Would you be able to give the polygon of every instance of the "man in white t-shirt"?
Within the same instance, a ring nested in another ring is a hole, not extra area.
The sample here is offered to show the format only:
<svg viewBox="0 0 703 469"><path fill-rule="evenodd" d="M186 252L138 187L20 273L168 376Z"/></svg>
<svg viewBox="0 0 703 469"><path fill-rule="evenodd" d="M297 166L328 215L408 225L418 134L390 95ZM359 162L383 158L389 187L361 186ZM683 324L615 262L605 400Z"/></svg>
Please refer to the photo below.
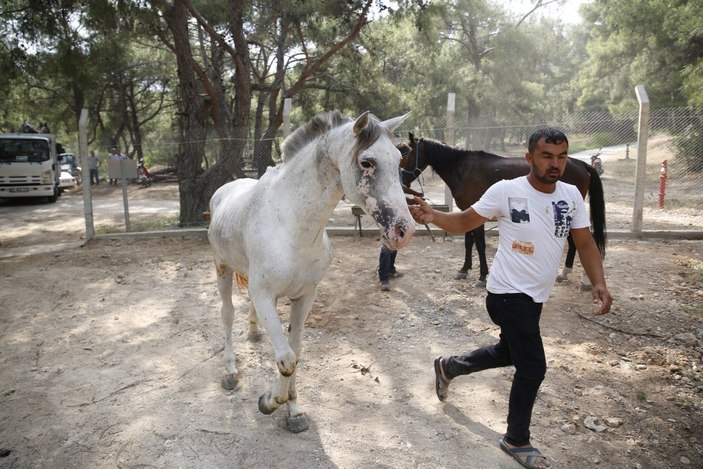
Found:
<svg viewBox="0 0 703 469"><path fill-rule="evenodd" d="M449 232L466 233L494 218L498 219L499 244L487 285L486 308L493 322L501 328L499 342L462 355L436 358L434 364L437 397L442 401L446 399L450 382L455 377L497 367L515 366L515 373L510 394L506 433L500 442L500 447L525 467L544 468L551 467L546 457L530 444L530 422L536 395L546 372L546 360L539 327L542 304L548 299L555 281L567 236L571 233L583 267L591 282L594 301L600 304L597 314L608 314L613 299L607 289L601 256L590 231L589 216L581 195L575 186L558 181L564 172L568 156L568 139L560 130L544 128L537 131L530 137L526 158L531 167L529 175L510 180L503 180L490 187L479 201L464 211L447 213L434 210L420 198L415 198L416 205L411 206L411 213L418 223L432 223Z"/></svg>

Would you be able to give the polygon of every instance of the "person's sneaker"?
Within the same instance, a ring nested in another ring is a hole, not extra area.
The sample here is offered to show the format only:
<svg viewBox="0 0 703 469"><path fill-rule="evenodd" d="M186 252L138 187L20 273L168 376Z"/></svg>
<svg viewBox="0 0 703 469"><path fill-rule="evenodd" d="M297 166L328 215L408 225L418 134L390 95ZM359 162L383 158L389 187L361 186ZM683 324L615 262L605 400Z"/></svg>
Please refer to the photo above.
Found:
<svg viewBox="0 0 703 469"><path fill-rule="evenodd" d="M390 291L390 285L388 281L381 281L379 284L380 291Z"/></svg>
<svg viewBox="0 0 703 469"><path fill-rule="evenodd" d="M451 381L451 380L446 377L444 370L444 359L441 357L437 357L434 361L435 380L436 388L436 393L439 400L443 402L447 398L448 394L448 387Z"/></svg>
<svg viewBox="0 0 703 469"><path fill-rule="evenodd" d="M404 273L397 271L393 272L391 272L390 275L391 278L399 278L404 276Z"/></svg>

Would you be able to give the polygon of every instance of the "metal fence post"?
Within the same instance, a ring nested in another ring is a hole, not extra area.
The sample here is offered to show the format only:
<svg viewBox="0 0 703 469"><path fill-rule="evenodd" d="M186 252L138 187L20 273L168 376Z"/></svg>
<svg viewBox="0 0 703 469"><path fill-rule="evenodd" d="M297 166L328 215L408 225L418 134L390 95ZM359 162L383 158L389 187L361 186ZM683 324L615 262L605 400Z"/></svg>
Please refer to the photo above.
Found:
<svg viewBox="0 0 703 469"><path fill-rule="evenodd" d="M454 147L455 141L455 101L456 93L448 93L447 108L447 119L446 117L447 126L445 138L445 143ZM447 205L449 212L453 211L453 198L449 187L445 184L445 205Z"/></svg>
<svg viewBox="0 0 703 469"><path fill-rule="evenodd" d="M636 85L635 90L639 104L638 138L635 180L635 194L633 210L632 227L633 232L638 234L642 232L643 215L644 195L646 182L646 163L648 140L650 113L650 102L646 91L644 85Z"/></svg>
<svg viewBox="0 0 703 469"><path fill-rule="evenodd" d="M290 135L290 128L291 124L290 120L290 116L292 105L292 98L284 98L283 115L283 137L284 139Z"/></svg>
<svg viewBox="0 0 703 469"><path fill-rule="evenodd" d="M79 157L81 162L82 172L83 198L86 238L86 240L92 239L95 235L92 202L92 193L91 189L92 177L90 174L88 159L89 155L87 140L87 128L88 110L84 108L81 111L78 127L79 137ZM87 168L89 177L85 179L86 171Z"/></svg>

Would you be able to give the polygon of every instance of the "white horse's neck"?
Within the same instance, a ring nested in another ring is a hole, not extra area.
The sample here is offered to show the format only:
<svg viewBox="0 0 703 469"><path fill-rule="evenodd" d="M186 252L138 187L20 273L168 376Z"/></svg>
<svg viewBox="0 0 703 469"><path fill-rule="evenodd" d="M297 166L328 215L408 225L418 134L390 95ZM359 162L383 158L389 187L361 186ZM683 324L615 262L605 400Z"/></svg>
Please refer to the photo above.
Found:
<svg viewBox="0 0 703 469"><path fill-rule="evenodd" d="M289 201L285 206L292 208L292 212L279 214L281 221L286 223L295 235L290 238L299 240L305 245L311 245L322 241L321 234L325 228L329 218L343 196L343 192L339 170L332 161L329 155L319 155L298 155L275 169L275 174L270 174L273 178L270 190Z"/></svg>

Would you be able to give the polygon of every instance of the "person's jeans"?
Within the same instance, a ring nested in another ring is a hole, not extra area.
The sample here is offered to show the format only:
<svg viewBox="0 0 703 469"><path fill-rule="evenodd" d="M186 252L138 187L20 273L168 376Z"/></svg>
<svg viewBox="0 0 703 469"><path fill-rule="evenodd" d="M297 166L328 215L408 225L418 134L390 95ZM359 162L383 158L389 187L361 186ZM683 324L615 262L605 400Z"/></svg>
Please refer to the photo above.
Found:
<svg viewBox="0 0 703 469"><path fill-rule="evenodd" d="M501 328L499 341L494 345L483 347L461 356L452 356L443 361L445 375L450 379L459 376L487 369L514 365L515 371L509 399L508 427L506 435L507 442L515 446L524 446L530 443L530 433L529 429L533 407L537 393L546 372L546 360L539 326L542 304L536 303L527 295L519 293L513 294L493 294L489 292L486 299L486 307L492 321Z"/></svg>
<svg viewBox="0 0 703 469"><path fill-rule="evenodd" d="M378 269L379 281L384 282L389 281L390 275L396 272L395 266L395 262L397 254L397 250L391 250L386 247L385 244L382 244L380 253L379 258L379 265Z"/></svg>
<svg viewBox="0 0 703 469"><path fill-rule="evenodd" d="M99 170L97 169L91 169L89 170L90 174L90 180L91 184L99 184Z"/></svg>

